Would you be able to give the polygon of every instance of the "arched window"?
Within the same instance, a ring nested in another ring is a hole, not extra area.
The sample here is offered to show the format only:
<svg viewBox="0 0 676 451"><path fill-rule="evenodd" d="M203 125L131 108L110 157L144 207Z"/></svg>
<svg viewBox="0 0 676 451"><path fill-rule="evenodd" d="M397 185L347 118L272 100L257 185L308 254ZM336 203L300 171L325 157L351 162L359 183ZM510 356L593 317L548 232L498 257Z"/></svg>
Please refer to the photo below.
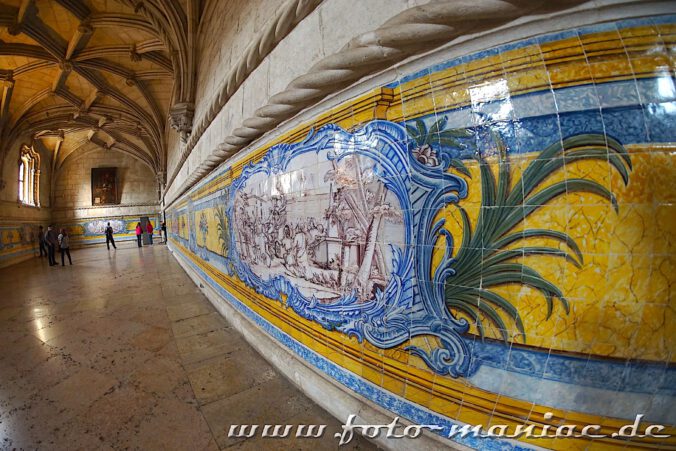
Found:
<svg viewBox="0 0 676 451"><path fill-rule="evenodd" d="M36 206L40 207L39 194L40 156L32 147L24 145L22 148L19 161L18 194L19 202L26 205Z"/></svg>

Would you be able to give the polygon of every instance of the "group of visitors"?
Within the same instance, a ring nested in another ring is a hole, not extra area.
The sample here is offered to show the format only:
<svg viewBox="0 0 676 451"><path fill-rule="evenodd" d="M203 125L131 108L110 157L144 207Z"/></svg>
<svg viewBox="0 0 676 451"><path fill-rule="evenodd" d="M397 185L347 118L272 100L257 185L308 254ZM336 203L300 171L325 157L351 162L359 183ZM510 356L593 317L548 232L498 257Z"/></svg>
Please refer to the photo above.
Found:
<svg viewBox="0 0 676 451"><path fill-rule="evenodd" d="M136 231L137 243L138 247L142 247L142 241L143 229L141 223L139 222L136 227ZM146 225L146 229L148 236L150 245L153 245L153 233L154 229L152 224L149 220ZM166 227L163 221L160 229L164 232L165 240L166 242Z"/></svg>
<svg viewBox="0 0 676 451"><path fill-rule="evenodd" d="M40 257L47 256L50 266L58 266L55 255L57 248L61 255L62 266L65 266L66 255L71 266L72 262L70 251L70 239L66 228L61 228L58 234L53 225L49 224L46 233L43 226L39 226L38 238L40 253ZM114 230L109 221L105 230L106 244L108 251L112 245L114 249L117 249L114 237ZM140 222L136 226L137 247L142 247L143 228ZM152 224L149 220L146 226L146 230L149 240L149 244L153 245L153 235L154 229ZM162 240L166 243L167 238L166 231L166 225L163 221L160 228Z"/></svg>
<svg viewBox="0 0 676 451"><path fill-rule="evenodd" d="M70 265L72 265L72 261L69 246L69 236L66 229L62 228L58 234L57 233L53 225L49 225L45 233L43 226L39 226L39 230L38 237L40 249L40 257L47 256L49 261L49 266L58 266L55 256L57 248L61 255L62 266L65 266L65 256L67 256Z"/></svg>
<svg viewBox="0 0 676 451"><path fill-rule="evenodd" d="M109 222L105 231L106 239L106 243L108 247L108 251L110 248L111 243L116 250L116 248L113 236L113 230ZM143 228L140 222L138 222L135 231L137 239L137 243L138 247L142 247ZM153 243L153 235L154 229L152 223L148 220L146 227L146 231L148 235L150 245L154 244ZM161 237L162 235L165 243L166 241L166 226L164 222L162 222L161 227Z"/></svg>

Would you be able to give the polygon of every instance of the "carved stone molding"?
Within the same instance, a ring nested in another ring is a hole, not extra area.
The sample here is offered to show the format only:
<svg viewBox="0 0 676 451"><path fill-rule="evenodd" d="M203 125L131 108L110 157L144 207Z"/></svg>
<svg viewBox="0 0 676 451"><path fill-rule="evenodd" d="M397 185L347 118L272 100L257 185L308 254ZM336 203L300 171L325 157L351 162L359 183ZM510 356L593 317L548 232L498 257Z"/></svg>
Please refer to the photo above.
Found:
<svg viewBox="0 0 676 451"><path fill-rule="evenodd" d="M163 186L166 182L166 172L162 171L159 171L156 175L156 179L159 184Z"/></svg>
<svg viewBox="0 0 676 451"><path fill-rule="evenodd" d="M185 192L213 169L255 140L306 108L317 103L329 95L347 87L370 73L388 68L412 56L426 52L448 43L458 37L496 28L524 16L552 13L564 10L585 2L585 0L563 0L555 2L545 2L533 0L485 0L463 1L435 0L423 5L410 8L393 17L378 28L355 37L339 51L320 60L305 74L294 79L285 90L271 97L266 105L256 111L254 116L243 121L242 127L236 129L198 166L165 203L169 203ZM168 186L173 182L190 152L203 132L201 121L169 178ZM220 110L220 102L215 102L209 112L214 118ZM229 91L222 92L220 97L225 97Z"/></svg>
<svg viewBox="0 0 676 451"><path fill-rule="evenodd" d="M276 16L249 46L236 65L234 65L208 107L204 116L200 118L191 133L186 146L182 149L180 159L171 172L167 185L171 184L191 152L203 134L230 98L247 78L261 63L267 56L294 28L300 22L319 6L322 0L290 0L281 8Z"/></svg>
<svg viewBox="0 0 676 451"><path fill-rule="evenodd" d="M190 103L179 103L171 107L169 114L169 121L171 128L177 131L180 135L183 142L187 142L189 136L192 130L194 113L194 104Z"/></svg>

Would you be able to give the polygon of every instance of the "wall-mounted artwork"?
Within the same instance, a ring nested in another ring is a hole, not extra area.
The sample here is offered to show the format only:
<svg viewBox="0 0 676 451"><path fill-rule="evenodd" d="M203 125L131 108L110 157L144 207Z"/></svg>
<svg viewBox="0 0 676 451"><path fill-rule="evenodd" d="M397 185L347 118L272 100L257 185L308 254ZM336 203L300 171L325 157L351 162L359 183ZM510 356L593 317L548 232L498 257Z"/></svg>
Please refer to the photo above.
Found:
<svg viewBox="0 0 676 451"><path fill-rule="evenodd" d="M676 393L672 291L676 217L674 176L676 91L671 76L661 71L668 63L664 43L674 35L674 17L606 24L528 40L439 63L353 98L260 146L254 145L209 175L169 207L167 216L173 255L228 303L300 358L348 388L413 423L444 425L443 437L457 424L525 424L537 429L561 424L545 415L555 409L566 418L615 430L641 414L650 422L672 424ZM565 442L523 438L531 446L558 449L609 449L621 446L660 446L662 441L622 443L612 437L593 441L581 437ZM515 440L453 437L460 443L475 449L527 449Z"/></svg>
<svg viewBox="0 0 676 451"><path fill-rule="evenodd" d="M92 205L119 204L117 170L114 166L109 168L92 168L91 177L92 201Z"/></svg>

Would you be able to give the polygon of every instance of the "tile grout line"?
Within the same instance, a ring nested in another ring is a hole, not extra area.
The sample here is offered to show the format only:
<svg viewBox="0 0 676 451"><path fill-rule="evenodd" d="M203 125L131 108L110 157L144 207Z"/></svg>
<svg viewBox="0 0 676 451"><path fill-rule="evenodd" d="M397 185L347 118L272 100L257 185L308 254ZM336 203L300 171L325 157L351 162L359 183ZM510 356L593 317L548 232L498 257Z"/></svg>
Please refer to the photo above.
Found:
<svg viewBox="0 0 676 451"><path fill-rule="evenodd" d="M181 367L190 386L191 391L196 403L197 410L199 411L201 417L206 424L211 435L211 439L218 449L222 450L218 442L212 426L207 419L203 411L202 406L197 396L193 383L190 379L184 358L182 354L179 350L176 342L177 338L174 333L173 327L170 327L171 336L174 343L177 347L177 352L180 362ZM171 323L171 326L180 320L176 321L169 319L168 306L163 300L165 310L167 317ZM189 302L193 303L194 301Z"/></svg>

